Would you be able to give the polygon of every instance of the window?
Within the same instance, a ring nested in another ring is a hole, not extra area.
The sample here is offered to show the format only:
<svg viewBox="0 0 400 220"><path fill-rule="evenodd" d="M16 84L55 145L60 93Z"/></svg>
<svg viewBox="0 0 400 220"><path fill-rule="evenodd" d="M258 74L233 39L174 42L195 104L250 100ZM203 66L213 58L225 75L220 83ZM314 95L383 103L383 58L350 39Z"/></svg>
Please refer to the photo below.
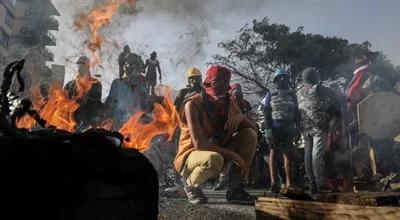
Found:
<svg viewBox="0 0 400 220"><path fill-rule="evenodd" d="M7 48L9 39L9 37L6 32L2 29L0 29L0 44L3 48Z"/></svg>
<svg viewBox="0 0 400 220"><path fill-rule="evenodd" d="M11 29L13 22L13 15L7 10L5 17L5 22Z"/></svg>

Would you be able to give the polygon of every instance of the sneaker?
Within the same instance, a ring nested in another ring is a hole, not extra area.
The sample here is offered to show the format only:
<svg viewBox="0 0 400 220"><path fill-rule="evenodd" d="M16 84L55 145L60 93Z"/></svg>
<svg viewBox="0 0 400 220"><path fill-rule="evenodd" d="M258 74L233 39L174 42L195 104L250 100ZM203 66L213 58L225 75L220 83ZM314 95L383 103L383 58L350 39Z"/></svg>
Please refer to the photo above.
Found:
<svg viewBox="0 0 400 220"><path fill-rule="evenodd" d="M272 184L270 190L271 193L279 193L281 188L278 184Z"/></svg>
<svg viewBox="0 0 400 220"><path fill-rule="evenodd" d="M219 190L225 189L224 188L226 184L226 180L220 179L216 185L213 189L214 191Z"/></svg>
<svg viewBox="0 0 400 220"><path fill-rule="evenodd" d="M332 188L325 184L323 185L321 185L317 187L318 194L319 193L330 193L334 192Z"/></svg>
<svg viewBox="0 0 400 220"><path fill-rule="evenodd" d="M199 187L192 187L188 186L185 182L184 186L184 190L187 196L188 200L191 204L202 204L207 203L207 198Z"/></svg>
<svg viewBox="0 0 400 220"><path fill-rule="evenodd" d="M383 178L384 178L384 175L380 174L382 173L377 173L375 176L371 177L369 181L374 183L377 182Z"/></svg>
<svg viewBox="0 0 400 220"><path fill-rule="evenodd" d="M177 193L181 192L182 188L182 187L176 184L177 185L175 185L171 187L166 188L164 191L170 193Z"/></svg>
<svg viewBox="0 0 400 220"><path fill-rule="evenodd" d="M228 189L226 193L226 198L228 203L234 204L249 205L254 205L254 203L256 199L256 197L249 194L242 188L240 187L241 188L232 189Z"/></svg>
<svg viewBox="0 0 400 220"><path fill-rule="evenodd" d="M288 187L281 188L283 189L280 192L280 194L286 197L291 199L298 200L309 201L314 200L310 195L306 194L303 188L299 186L295 185Z"/></svg>
<svg viewBox="0 0 400 220"><path fill-rule="evenodd" d="M309 190L310 192L310 194L316 194L318 192L316 184L310 184Z"/></svg>

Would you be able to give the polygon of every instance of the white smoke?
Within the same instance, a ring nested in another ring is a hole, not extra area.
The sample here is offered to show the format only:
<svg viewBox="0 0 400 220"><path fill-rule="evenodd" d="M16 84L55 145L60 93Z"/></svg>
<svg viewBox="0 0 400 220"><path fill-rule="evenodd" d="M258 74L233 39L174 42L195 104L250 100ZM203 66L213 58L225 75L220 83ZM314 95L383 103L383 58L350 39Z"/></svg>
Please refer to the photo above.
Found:
<svg viewBox="0 0 400 220"><path fill-rule="evenodd" d="M217 52L217 44L220 40L233 38L237 30L246 23L250 22L254 18L247 13L261 10L260 4L253 0L248 1L242 5L240 1L230 0L217 1L209 0L202 1L194 0L138 0L137 5L138 14L132 15L118 14L113 17L110 25L102 30L103 35L109 40L117 43L117 47L110 43L104 43L101 53L102 68L95 68L92 74L102 74L101 80L103 85L103 97L107 96L112 80L118 77L118 69L117 58L124 45L128 44L133 52L140 54L145 61L153 50L157 52L163 76L163 83L172 86L177 90L186 84L186 70L192 66L197 66L204 72L206 68L206 63L211 60L211 56ZM60 24L59 31L54 33L57 39L57 47L51 48L55 54L55 63L66 65L66 72L65 83L74 77L76 67L75 62L80 55L88 54L83 42L88 38L88 32L74 32L73 22L76 15L83 12L88 12L94 5L104 2L104 0L52 0L61 15L58 19ZM241 18L247 16L247 20Z"/></svg>

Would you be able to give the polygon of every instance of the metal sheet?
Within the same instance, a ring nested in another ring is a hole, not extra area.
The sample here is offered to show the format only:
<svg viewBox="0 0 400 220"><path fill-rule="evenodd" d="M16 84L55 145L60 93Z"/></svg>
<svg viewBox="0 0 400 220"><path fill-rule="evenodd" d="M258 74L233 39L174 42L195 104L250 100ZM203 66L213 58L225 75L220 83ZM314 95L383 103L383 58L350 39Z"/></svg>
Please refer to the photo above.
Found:
<svg viewBox="0 0 400 220"><path fill-rule="evenodd" d="M400 134L400 96L394 93L390 92L386 92L382 93L375 93L370 95L358 104L358 119L360 132L361 132L375 139L392 139L396 136Z"/></svg>

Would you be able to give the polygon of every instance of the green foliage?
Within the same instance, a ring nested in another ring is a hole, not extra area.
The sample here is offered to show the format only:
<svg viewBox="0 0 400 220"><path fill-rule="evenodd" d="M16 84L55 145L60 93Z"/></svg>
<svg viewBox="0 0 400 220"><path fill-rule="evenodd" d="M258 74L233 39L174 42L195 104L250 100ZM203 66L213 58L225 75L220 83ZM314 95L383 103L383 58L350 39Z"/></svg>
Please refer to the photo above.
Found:
<svg viewBox="0 0 400 220"><path fill-rule="evenodd" d="M287 71L291 79L291 85L294 89L300 80L302 70L308 67L315 67L319 69L323 80L331 79L334 80L340 77L350 79L355 68L354 61L357 57L363 54L367 54L371 57L375 57L376 68L383 73L395 77L399 75L399 71L396 72L393 66L382 53L370 51L371 43L367 41L360 44L356 43L351 44L345 39L334 37L323 36L318 34L307 34L303 32L303 27L299 27L296 31L291 31L288 26L281 24L271 24L266 17L260 21L254 20L251 26L247 24L239 30L238 35L232 40L223 41L219 43L219 47L225 50L225 55L218 54L213 57L213 63L222 64L228 66L234 70L234 74L238 80L242 81L244 88L251 92L261 94L268 88L268 85L271 81L271 75L277 68L281 68Z"/></svg>

